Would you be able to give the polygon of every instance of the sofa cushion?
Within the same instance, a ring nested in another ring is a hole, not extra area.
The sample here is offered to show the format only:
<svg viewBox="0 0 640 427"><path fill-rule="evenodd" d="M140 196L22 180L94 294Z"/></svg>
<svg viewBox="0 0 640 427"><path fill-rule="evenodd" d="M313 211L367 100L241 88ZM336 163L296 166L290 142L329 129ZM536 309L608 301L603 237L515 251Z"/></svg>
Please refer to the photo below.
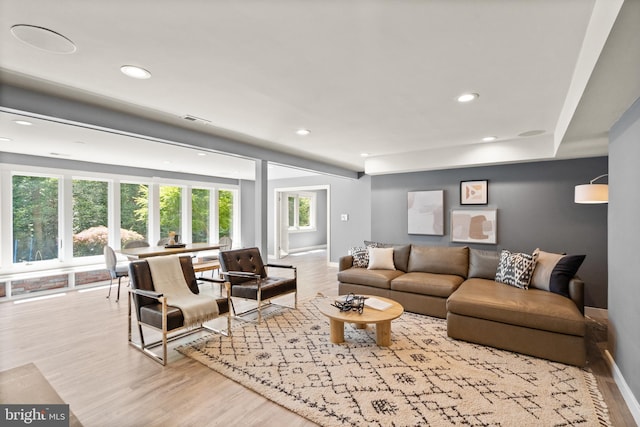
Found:
<svg viewBox="0 0 640 427"><path fill-rule="evenodd" d="M364 240L364 245L368 247L386 248L393 247L394 249L394 264L396 269L401 270L405 272L408 270L408 261L411 245L405 245L385 243Z"/></svg>
<svg viewBox="0 0 640 427"><path fill-rule="evenodd" d="M531 255L523 253L513 253L504 249L501 253L499 262L495 277L495 281L520 288L524 289L528 288L532 277L536 259L536 254Z"/></svg>
<svg viewBox="0 0 640 427"><path fill-rule="evenodd" d="M469 269L468 278L482 278L491 280L495 280L496 273L500 259L500 253L496 251L469 249Z"/></svg>
<svg viewBox="0 0 640 427"><path fill-rule="evenodd" d="M456 314L488 320L530 328L578 336L584 336L586 327L584 318L572 300L551 292L535 289L526 290L489 280L473 278L464 282L447 300L447 310Z"/></svg>
<svg viewBox="0 0 640 427"><path fill-rule="evenodd" d="M537 259L531 282L530 287L557 293L569 298L569 282L574 277L585 258L585 255L567 255L550 253L536 249Z"/></svg>
<svg viewBox="0 0 640 427"><path fill-rule="evenodd" d="M349 268L351 269L344 270L338 273L338 278L339 282L354 284L365 285L385 289L390 289L390 284L391 280L403 274L403 271L393 270L371 270L360 268Z"/></svg>
<svg viewBox="0 0 640 427"><path fill-rule="evenodd" d="M401 275L391 281L391 290L446 298L450 296L460 285L465 280L461 277L456 275L440 274L417 272L412 272Z"/></svg>
<svg viewBox="0 0 640 427"><path fill-rule="evenodd" d="M383 248L371 247L368 248L369 252L369 264L367 268L370 269L396 270L393 257L394 250L392 247L388 248Z"/></svg>
<svg viewBox="0 0 640 427"><path fill-rule="evenodd" d="M443 274L457 275L466 278L468 273L469 255L468 247L438 247L411 245L407 272L419 272Z"/></svg>

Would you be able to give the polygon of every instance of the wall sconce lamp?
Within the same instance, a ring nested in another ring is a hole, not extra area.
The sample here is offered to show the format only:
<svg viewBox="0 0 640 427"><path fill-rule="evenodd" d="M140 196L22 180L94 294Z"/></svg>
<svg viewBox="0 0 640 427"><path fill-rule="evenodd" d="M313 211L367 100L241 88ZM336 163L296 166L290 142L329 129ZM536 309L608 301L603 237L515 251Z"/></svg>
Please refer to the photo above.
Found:
<svg viewBox="0 0 640 427"><path fill-rule="evenodd" d="M608 184L594 184L595 181L604 177L608 177L608 174L603 174L591 180L589 184L579 185L575 186L574 202L581 204L599 204L608 203Z"/></svg>

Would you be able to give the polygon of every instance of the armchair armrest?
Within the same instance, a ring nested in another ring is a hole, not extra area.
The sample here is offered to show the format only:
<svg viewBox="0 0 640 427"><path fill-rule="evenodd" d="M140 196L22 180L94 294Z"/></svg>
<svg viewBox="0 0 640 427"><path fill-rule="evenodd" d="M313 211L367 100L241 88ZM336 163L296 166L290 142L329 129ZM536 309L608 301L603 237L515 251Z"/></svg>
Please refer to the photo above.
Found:
<svg viewBox="0 0 640 427"><path fill-rule="evenodd" d="M142 296L143 296L159 300L159 299L163 297L163 294L158 292L146 290L138 289L130 289L129 292Z"/></svg>
<svg viewBox="0 0 640 427"><path fill-rule="evenodd" d="M212 278L204 277L200 277L199 276L198 281L203 281L215 283L225 283L226 281L225 279L221 278Z"/></svg>
<svg viewBox="0 0 640 427"><path fill-rule="evenodd" d="M268 267L281 268L293 269L297 268L292 265L277 264L273 264L269 263L264 266Z"/></svg>
<svg viewBox="0 0 640 427"><path fill-rule="evenodd" d="M231 271L227 272L223 272L219 273L223 276L231 277L254 278L255 278L259 279L261 277L260 274L252 273L248 272L234 271Z"/></svg>

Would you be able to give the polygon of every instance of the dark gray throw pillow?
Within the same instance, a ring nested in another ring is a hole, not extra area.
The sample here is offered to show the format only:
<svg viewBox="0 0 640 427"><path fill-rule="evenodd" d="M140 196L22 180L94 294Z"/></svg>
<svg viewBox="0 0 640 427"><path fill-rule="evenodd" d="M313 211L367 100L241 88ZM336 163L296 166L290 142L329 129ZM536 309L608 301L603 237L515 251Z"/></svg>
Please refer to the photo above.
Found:
<svg viewBox="0 0 640 427"><path fill-rule="evenodd" d="M496 251L470 249L470 254L469 271L468 278L480 278L484 279L495 280L496 273L500 259L500 254Z"/></svg>

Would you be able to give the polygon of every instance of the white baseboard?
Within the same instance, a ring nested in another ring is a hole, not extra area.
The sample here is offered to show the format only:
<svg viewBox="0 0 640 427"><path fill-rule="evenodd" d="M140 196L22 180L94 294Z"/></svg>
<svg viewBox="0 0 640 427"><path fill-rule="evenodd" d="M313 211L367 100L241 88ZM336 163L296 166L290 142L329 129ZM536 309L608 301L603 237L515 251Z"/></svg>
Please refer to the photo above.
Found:
<svg viewBox="0 0 640 427"><path fill-rule="evenodd" d="M292 249L289 250L289 254L304 252L306 252L314 250L323 250L327 248L327 245L318 245L314 246L311 246L298 248Z"/></svg>
<svg viewBox="0 0 640 427"><path fill-rule="evenodd" d="M612 373L612 376L626 403L637 425L640 425L640 404L629 387L622 374L608 350L604 351L606 361Z"/></svg>

